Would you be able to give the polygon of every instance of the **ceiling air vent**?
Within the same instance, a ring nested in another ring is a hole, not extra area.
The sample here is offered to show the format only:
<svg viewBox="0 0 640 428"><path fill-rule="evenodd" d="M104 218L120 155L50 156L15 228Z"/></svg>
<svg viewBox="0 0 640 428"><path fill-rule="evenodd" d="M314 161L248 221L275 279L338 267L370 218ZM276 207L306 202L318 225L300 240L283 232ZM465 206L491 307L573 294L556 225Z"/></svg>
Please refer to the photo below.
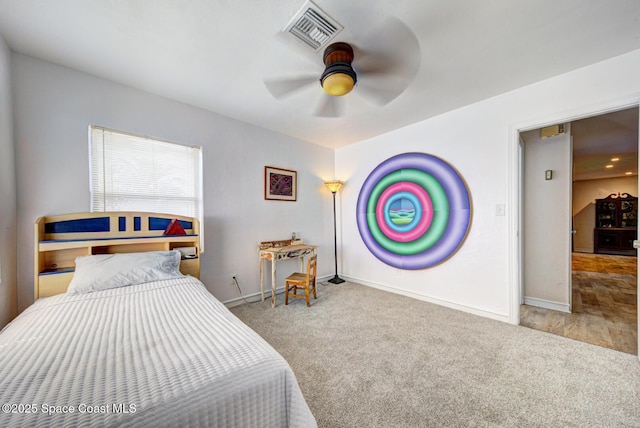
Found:
<svg viewBox="0 0 640 428"><path fill-rule="evenodd" d="M322 11L319 7L309 0L298 12L292 19L283 31L290 33L298 39L317 51L323 47L343 29L342 25Z"/></svg>

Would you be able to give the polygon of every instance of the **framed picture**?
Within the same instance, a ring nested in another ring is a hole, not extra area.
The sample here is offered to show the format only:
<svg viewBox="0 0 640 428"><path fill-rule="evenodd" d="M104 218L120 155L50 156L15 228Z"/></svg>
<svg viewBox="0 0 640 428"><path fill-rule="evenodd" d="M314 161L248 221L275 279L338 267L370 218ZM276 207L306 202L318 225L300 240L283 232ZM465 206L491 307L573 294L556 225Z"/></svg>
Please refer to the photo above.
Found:
<svg viewBox="0 0 640 428"><path fill-rule="evenodd" d="M265 166L265 173L264 184L265 182L264 198L268 200L296 201L297 195L297 172L292 170L277 168L269 166Z"/></svg>

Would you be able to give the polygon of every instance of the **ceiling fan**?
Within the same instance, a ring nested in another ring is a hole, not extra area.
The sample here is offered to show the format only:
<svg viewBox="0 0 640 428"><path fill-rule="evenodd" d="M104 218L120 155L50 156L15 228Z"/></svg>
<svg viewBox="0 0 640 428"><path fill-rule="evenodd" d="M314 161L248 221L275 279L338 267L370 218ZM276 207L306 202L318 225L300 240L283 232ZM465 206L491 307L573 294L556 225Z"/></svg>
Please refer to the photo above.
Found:
<svg viewBox="0 0 640 428"><path fill-rule="evenodd" d="M421 56L419 42L410 28L400 20L394 17L389 17L369 35L356 44L342 42L335 42L327 46L324 50L322 58L325 68L321 74L319 66L316 72L296 75L286 78L264 79L265 86L276 99L283 99L311 85L319 85L323 91L318 91L318 95L321 99L313 115L321 117L337 117L342 115L346 96L352 92L365 98L375 105L382 106L392 101L405 91L414 78L419 68Z"/></svg>

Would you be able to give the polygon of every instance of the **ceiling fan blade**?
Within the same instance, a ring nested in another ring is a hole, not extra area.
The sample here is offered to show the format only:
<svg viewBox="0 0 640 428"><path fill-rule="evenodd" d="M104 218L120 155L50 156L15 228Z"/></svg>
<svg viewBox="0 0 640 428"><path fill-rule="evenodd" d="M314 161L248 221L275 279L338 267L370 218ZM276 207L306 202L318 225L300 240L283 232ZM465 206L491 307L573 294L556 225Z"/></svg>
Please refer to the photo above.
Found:
<svg viewBox="0 0 640 428"><path fill-rule="evenodd" d="M421 59L421 52L420 43L411 29L399 19L394 17L388 17L369 34L359 46L355 54L354 67L358 71L359 84L377 89L381 92L377 97L377 104L385 104L393 100L405 90L414 79L420 67Z"/></svg>
<svg viewBox="0 0 640 428"><path fill-rule="evenodd" d="M321 117L334 118L342 116L344 113L344 106L342 97L331 96L327 94L323 94L323 98L321 100L314 113L314 116Z"/></svg>
<svg viewBox="0 0 640 428"><path fill-rule="evenodd" d="M285 98L298 92L314 83L319 85L317 76L307 76L303 77L286 79L265 79L264 84L271 94L277 99Z"/></svg>
<svg viewBox="0 0 640 428"><path fill-rule="evenodd" d="M357 89L353 91L372 104L379 106L383 106L389 103L399 96L408 87L402 82L396 83L395 85L390 83L388 79L378 79L379 84L373 84L371 79L369 79L368 83L358 82Z"/></svg>

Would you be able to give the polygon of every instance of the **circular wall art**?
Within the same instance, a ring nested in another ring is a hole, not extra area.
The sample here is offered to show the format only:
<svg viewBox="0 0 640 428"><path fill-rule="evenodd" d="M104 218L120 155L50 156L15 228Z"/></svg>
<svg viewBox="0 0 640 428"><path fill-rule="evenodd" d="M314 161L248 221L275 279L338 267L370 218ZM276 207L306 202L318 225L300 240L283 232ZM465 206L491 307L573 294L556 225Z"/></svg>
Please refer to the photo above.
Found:
<svg viewBox="0 0 640 428"><path fill-rule="evenodd" d="M452 166L440 158L422 153L406 153L389 158L376 167L369 175L361 188L357 203L357 223L360 234L367 248L382 262L400 269L414 270L427 268L441 263L454 254L463 243L471 223L471 198L464 181Z"/></svg>

